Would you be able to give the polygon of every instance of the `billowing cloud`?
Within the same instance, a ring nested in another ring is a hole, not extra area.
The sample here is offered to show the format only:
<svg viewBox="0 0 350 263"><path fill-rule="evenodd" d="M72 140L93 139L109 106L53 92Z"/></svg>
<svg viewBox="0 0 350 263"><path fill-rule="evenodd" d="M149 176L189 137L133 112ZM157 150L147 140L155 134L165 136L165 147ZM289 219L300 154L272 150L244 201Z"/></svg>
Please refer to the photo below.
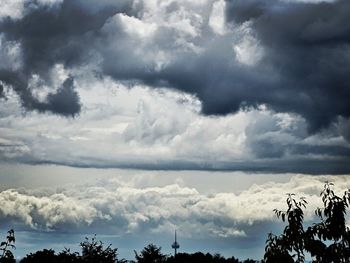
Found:
<svg viewBox="0 0 350 263"><path fill-rule="evenodd" d="M350 2L345 0L254 0L250 1L236 0L120 0L0 0L0 161L2 182L0 196L0 221L16 230L19 235L43 233L52 233L66 237L95 233L108 236L114 235L135 244L144 237L171 236L176 227L188 241L205 240L219 250L245 249L259 257L267 232L278 228L272 209L284 209L287 191L308 199L307 222L314 218L313 210L320 205L319 194L325 180L334 181L338 193L349 187L349 176L323 176L327 174L350 174L350 109L349 105L350 29L348 21ZM118 170L113 168L134 168L121 170L127 175L115 176ZM244 171L236 178L229 171ZM160 176L139 176L140 170L147 175L154 173ZM226 175L225 180L219 180L218 173ZM252 176L250 171L267 173ZM66 179L72 185L60 185ZM58 183L59 188L48 187Z"/></svg>
<svg viewBox="0 0 350 263"><path fill-rule="evenodd" d="M339 117L348 120L350 111L347 101L348 93L348 75L345 69L349 68L349 29L347 25L348 1L266 1L262 0L248 1L167 1L160 3L153 1L119 1L115 4L108 1L63 1L6 1L0 17L0 28L3 45L15 44L21 57L20 66L1 66L0 78L3 83L12 86L19 95L25 108L74 116L80 112L79 99L74 91L65 92L66 96L72 96L68 103L62 101L63 97L51 90L45 105L37 101L28 85L29 80L36 74L47 87L54 87L50 72L55 65L62 64L64 68L76 71L70 78L75 79L82 68L100 75L110 76L119 81L144 83L150 87L170 87L196 95L202 103L201 113L219 115L237 112L242 108L266 105L275 112L298 114L307 120L308 131L316 132L337 122Z"/></svg>
<svg viewBox="0 0 350 263"><path fill-rule="evenodd" d="M55 64L62 64L66 67L84 64L93 49L94 36L105 21L109 17L117 12L123 12L127 5L122 3L102 5L91 1L49 1L17 1L11 4L6 1L4 6L11 10L3 12L0 22L0 31L5 46L15 43L21 53L21 66L13 70L12 64L7 67L1 66L0 71L0 80L4 83L11 86L18 93L25 108L30 110L47 111L67 116L74 116L80 112L79 98L74 90L73 77L68 78L58 93L51 91L48 95L45 103L38 101L32 93L29 83L31 78L37 74L44 85L51 87L54 86L50 73Z"/></svg>
<svg viewBox="0 0 350 263"><path fill-rule="evenodd" d="M348 143L342 135L348 124L343 121L322 133L311 135L307 132L307 122L297 114L276 113L263 106L256 109L249 108L224 117L204 116L200 114L201 102L195 97L188 94L162 89L155 90L143 85L134 85L132 89L120 82L116 82L110 78L98 78L86 75L75 79L73 88L69 73L60 66L56 66L52 73L53 82L57 84L53 96L47 88L33 89L34 84L39 80L35 78L31 80L30 86L36 99L48 108L47 99L56 111L66 115L67 104L71 103L66 95L76 91L83 106L80 115L72 119L49 114L39 114L35 112L24 113L20 105L20 97L8 87L3 88L6 99L2 99L0 120L1 136L0 152L1 160L7 162L19 162L31 164L50 163L81 167L116 167L150 169L170 169L231 170L322 173L347 173L350 152Z"/></svg>
<svg viewBox="0 0 350 263"><path fill-rule="evenodd" d="M275 78L270 85L260 85L267 92L258 93L262 100L277 110L299 113L308 120L310 130L314 131L327 126L339 116L349 117L349 106L345 98L349 95L347 85L347 75L345 69L349 63L349 26L345 23L350 6L348 1L341 1L313 3L270 1L258 1L227 1L227 20L235 24L249 24L264 50L264 58L262 62L265 66L273 70Z"/></svg>
<svg viewBox="0 0 350 263"><path fill-rule="evenodd" d="M1 204L0 213L1 220L15 224L22 230L29 230L82 233L94 230L104 233L111 233L123 235L139 235L143 233L169 233L175 228L181 229L182 235L187 237L240 238L252 239L264 233L254 233L255 226L261 224L268 224L276 221L273 209L284 209L285 205L286 193L294 192L299 197L305 197L308 202L308 207L305 220L309 221L314 218L314 209L322 205L319 194L323 188L324 181L329 180L335 183L336 191L340 194L349 187L349 180L347 176L316 176L295 175L288 181L284 183L277 183L269 182L258 185L254 185L238 194L230 193L217 193L209 195L200 192L194 188L187 187L177 183L160 186L144 186L136 181L117 178L101 179L95 182L63 187L55 189L8 189L1 192L0 197Z"/></svg>

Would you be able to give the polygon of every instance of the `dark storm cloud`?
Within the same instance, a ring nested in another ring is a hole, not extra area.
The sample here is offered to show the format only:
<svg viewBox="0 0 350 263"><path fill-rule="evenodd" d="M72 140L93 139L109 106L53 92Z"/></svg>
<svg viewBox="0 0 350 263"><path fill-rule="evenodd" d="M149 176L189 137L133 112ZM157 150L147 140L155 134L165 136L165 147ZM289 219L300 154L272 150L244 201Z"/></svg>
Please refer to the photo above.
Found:
<svg viewBox="0 0 350 263"><path fill-rule="evenodd" d="M238 26L248 22L254 36L264 52L262 59L248 66L240 63L232 47L233 34L217 35L212 32L207 24L203 23L199 29L201 33L191 40L192 44L204 49L200 53L178 48L176 44L181 35L165 26L159 25L149 45L145 44L145 37L138 40L125 33L121 22L112 23L116 18L115 14L123 14L142 19L144 4L135 5L130 1L124 1L113 4L109 1L75 1L65 0L62 4L48 7L44 5L35 6L35 1L28 3L23 19L3 19L0 25L0 30L9 41L17 41L21 44L23 60L22 69L14 71L2 70L0 76L4 82L13 85L27 109L40 109L40 105L32 95L26 83L32 74L39 74L42 79L50 83L50 69L59 62L67 68L93 63L95 53L100 57L101 73L119 80L136 80L152 86L167 86L195 94L202 102L202 113L207 114L215 114L222 115L234 112L243 107L265 104L277 112L292 112L302 115L308 122L309 131L314 132L328 126L340 116L348 118L350 114L348 99L350 94L348 69L350 65L350 26L347 22L350 9L350 1L338 1L330 3L309 3L256 0L252 1L226 1L226 23ZM67 96L50 95L47 103L52 104L46 110L66 115L73 115L79 112L77 93L69 92L74 96L67 105L73 105L75 100L75 107L63 110L65 102L58 102ZM174 58L162 68L157 70L150 63L147 55L151 49L174 53ZM172 4L166 9L169 14L179 11L179 5ZM210 11L202 13L207 16ZM138 24L130 27L138 28ZM134 52L139 48L141 52Z"/></svg>
<svg viewBox="0 0 350 263"><path fill-rule="evenodd" d="M5 96L4 91L4 87L0 82L0 98L4 98Z"/></svg>
<svg viewBox="0 0 350 263"><path fill-rule="evenodd" d="M211 35L207 32L193 42L201 47L207 38L211 39L212 44L205 47L205 51L199 55L184 52L162 70L156 71L148 70L147 64L142 63L140 58L134 57L128 47L122 51L113 51L104 56L103 69L104 73L118 79L138 79L150 85L168 85L184 91L196 94L203 103L202 113L224 115L235 111L242 107L266 104L276 112L291 112L299 114L307 120L309 132L316 132L327 127L340 116L350 117L350 109L348 98L350 94L348 69L350 65L350 27L348 21L350 1L339 1L332 3L303 3L302 2L260 1L227 1L227 23L239 25L249 22L257 41L264 50L263 59L253 66L241 65L232 55L232 38ZM169 34L168 49L176 49L169 44L174 42L173 35ZM158 33L164 36L170 33L161 28ZM164 43L164 38L155 42L161 47Z"/></svg>
<svg viewBox="0 0 350 263"><path fill-rule="evenodd" d="M48 95L48 99L47 108L44 108L44 110L49 110L49 111L64 115L71 115L69 114L80 112L80 108L79 99L78 95L74 89L74 82L73 78L70 78L66 79L62 86L56 93L52 93Z"/></svg>
<svg viewBox="0 0 350 263"><path fill-rule="evenodd" d="M264 103L279 112L296 112L307 119L310 131L314 132L326 127L339 116L350 117L350 107L348 101L350 94L348 69L350 68L350 27L348 21L348 15L350 11L350 1L342 1L316 4L304 3L283 3L279 1L228 1L227 16L228 23L240 24L249 21L265 53L263 60L254 67L245 68L239 65L230 66L224 52L229 50L220 48L214 51L215 55L209 51L198 59L190 62L191 67L182 65L189 62L183 61L167 69L162 77L177 88L196 93L203 102L203 112L207 114L224 114L235 111L243 105L256 105Z"/></svg>
<svg viewBox="0 0 350 263"><path fill-rule="evenodd" d="M98 30L108 18L117 12L122 12L126 10L127 6L124 1L114 4L103 1L99 4L92 1L65 1L60 5L49 6L44 4L40 5L35 1L30 1L25 4L26 12L22 19L13 19L9 17L3 19L0 23L0 32L3 33L7 41L14 41L20 43L22 52L22 68L15 70L0 69L0 80L13 87L20 97L25 108L30 110L49 111L67 116L78 114L80 110L79 98L77 93L74 90L73 79L69 78L65 81L62 87L57 93L53 92L49 94L45 103L39 102L32 94L28 85L28 81L33 74L39 75L47 85L52 85L52 80L49 73L53 66L58 63L62 64L67 68L76 65L83 65L87 63L87 59L90 54L93 41ZM101 3L106 5L101 7Z"/></svg>
<svg viewBox="0 0 350 263"><path fill-rule="evenodd" d="M27 84L28 80L26 76L22 74L14 72L4 71L0 71L0 79L6 83L14 87L14 89L19 95L21 99L23 106L27 109L32 110L36 110L40 112L51 112L65 116L73 116L79 113L81 108L79 97L77 93L74 88L74 79L71 77L67 78L59 89L56 91L48 94L47 100L43 102L38 100L33 96L28 88Z"/></svg>
<svg viewBox="0 0 350 263"><path fill-rule="evenodd" d="M278 111L293 112L299 113L309 121L309 127L312 132L327 126L339 116L349 117L350 109L348 98L350 94L348 69L350 65L350 27L348 21L348 15L350 11L350 1L337 1L333 3L291 3L275 1L261 1L227 1L227 18L228 22L243 23L249 21L265 49L266 54L263 64L273 68L279 77L274 86L265 86L262 82L260 87L270 94L262 100ZM255 100L258 101L261 96L258 92Z"/></svg>

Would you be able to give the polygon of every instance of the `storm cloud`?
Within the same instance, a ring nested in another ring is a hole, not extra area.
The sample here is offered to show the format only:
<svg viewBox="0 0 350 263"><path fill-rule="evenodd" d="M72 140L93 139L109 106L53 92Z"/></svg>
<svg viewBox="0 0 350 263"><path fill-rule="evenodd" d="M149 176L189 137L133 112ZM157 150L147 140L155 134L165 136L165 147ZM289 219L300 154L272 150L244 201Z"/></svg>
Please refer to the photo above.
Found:
<svg viewBox="0 0 350 263"><path fill-rule="evenodd" d="M293 191L299 196L305 196L309 203L306 221L314 219L313 209L320 204L319 195L325 180L334 182L339 193L349 187L350 139L349 73L350 63L350 2L346 0L161 0L0 0L0 203L0 221L4 222L3 229L14 228L19 241L29 236L27 249L32 249L37 241L48 246L50 239L64 245L69 238L93 233L116 238L129 250L143 248L141 242L172 238L174 227L182 232L184 248L217 251L261 258L267 232L278 229L272 209L285 207L285 193ZM45 235L40 242L37 234Z"/></svg>
<svg viewBox="0 0 350 263"><path fill-rule="evenodd" d="M11 16L2 14L0 29L5 44L10 42L18 44L22 64L16 68L0 68L0 79L4 83L12 86L20 96L25 108L74 116L80 112L79 98L72 84L65 96L55 94L56 90L50 92L44 105L38 102L28 86L29 80L37 74L48 87L52 85L50 70L57 64L63 64L66 69L84 68L100 74L110 76L117 80L141 82L151 87L168 87L195 94L202 103L202 114L223 115L236 112L241 108L254 107L264 104L276 112L286 112L299 114L307 120L309 132L315 132L328 127L342 116L345 120L350 116L348 78L347 70L350 65L350 28L347 22L350 5L346 0L324 2L312 1L201 1L194 3L187 1L176 2L172 1L157 4L153 1L119 1L113 4L108 1L75 1L65 0L56 2L48 1L30 1L22 4L22 12ZM68 103L61 101L69 95Z"/></svg>
<svg viewBox="0 0 350 263"><path fill-rule="evenodd" d="M18 95L10 89L5 89L6 98L0 106L0 158L2 163L55 164L77 167L122 168L181 170L232 170L278 172L298 172L316 174L343 174L349 172L349 144L341 135L342 131L347 129L346 122L328 129L322 133L310 135L307 130L307 122L297 114L276 113L263 107L256 109L251 108L223 117L204 116L200 113L201 103L196 97L167 89L154 89L141 85L130 88L109 78L82 77L76 78L75 82L81 103L84 107L80 115L72 119L50 114L31 112L24 114L20 106ZM67 82L65 87L55 91L56 96L61 96L72 91L71 82ZM60 79L69 79L69 74L58 67L53 75L60 75ZM57 109L66 108L61 104L57 104ZM36 96L41 97L40 91Z"/></svg>
<svg viewBox="0 0 350 263"><path fill-rule="evenodd" d="M278 111L296 112L305 117L309 122L311 132L327 126L339 116L349 117L350 109L347 99L350 90L348 85L349 81L347 71L350 61L350 28L347 22L350 5L348 1L337 1L329 3L324 2L316 3L298 3L274 1L227 1L227 20L234 23L250 23L265 52L265 58L262 62L267 67L272 67L278 78L274 82L275 86L260 85L267 93L264 101Z"/></svg>
<svg viewBox="0 0 350 263"><path fill-rule="evenodd" d="M17 4L13 9L22 9L23 14L13 17L9 16L14 13L12 9L0 18L0 31L4 41L4 46L9 43L17 43L20 54L21 65L16 68L11 64L0 68L0 80L4 83L10 85L18 93L25 108L30 110L47 111L67 116L74 116L80 112L79 98L74 89L74 80L72 76L66 79L59 90L55 93L50 73L55 64L63 64L67 69L75 65L83 65L86 61L93 46L94 38L99 29L103 25L107 18L118 12L124 12L126 4L122 2L115 4L107 4L101 7L98 3L78 1L24 1ZM54 91L49 91L45 102L39 101L32 93L29 83L33 76L39 76L42 85L51 86Z"/></svg>

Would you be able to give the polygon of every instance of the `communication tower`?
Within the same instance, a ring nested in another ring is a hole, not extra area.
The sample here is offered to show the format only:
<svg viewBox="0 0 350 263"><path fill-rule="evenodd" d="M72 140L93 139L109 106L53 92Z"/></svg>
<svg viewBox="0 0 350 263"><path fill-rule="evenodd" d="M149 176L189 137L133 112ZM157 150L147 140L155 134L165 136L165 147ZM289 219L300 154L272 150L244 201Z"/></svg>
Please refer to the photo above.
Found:
<svg viewBox="0 0 350 263"><path fill-rule="evenodd" d="M177 249L181 248L180 247L179 243L177 241L177 234L175 229L175 240L173 244L172 243L172 247L174 250L174 257L176 257L177 251Z"/></svg>

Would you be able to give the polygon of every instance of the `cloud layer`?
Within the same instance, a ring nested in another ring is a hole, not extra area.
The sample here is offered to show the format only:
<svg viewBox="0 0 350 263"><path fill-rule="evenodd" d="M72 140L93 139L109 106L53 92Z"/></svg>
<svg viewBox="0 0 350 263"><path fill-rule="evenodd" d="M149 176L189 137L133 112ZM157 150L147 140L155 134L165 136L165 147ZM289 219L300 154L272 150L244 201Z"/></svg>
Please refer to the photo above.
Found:
<svg viewBox="0 0 350 263"><path fill-rule="evenodd" d="M260 43L264 48L265 55L263 61L264 65L272 68L276 78L270 87L265 85L261 86L267 91L265 102L272 105L275 109L289 112L294 111L305 117L309 122L310 130L317 130L330 124L338 116L349 117L349 106L344 98L348 97L347 76L345 69L349 63L349 49L350 29L345 23L350 6L348 1L336 1L329 3L324 2L318 3L299 3L275 1L259 1L228 1L227 19L235 23L248 23L254 31Z"/></svg>
<svg viewBox="0 0 350 263"><path fill-rule="evenodd" d="M346 24L350 6L347 0L331 1L266 1L262 0L246 1L164 1L160 3L153 1L119 1L115 4L108 1L5 1L5 7L0 14L0 29L3 46L9 46L12 42L16 48L0 56L12 60L18 57L20 62L1 65L0 78L4 84L12 86L19 96L25 108L52 112L66 116L79 114L81 108L79 98L74 91L74 74L67 77L68 84L56 89L49 71L59 63L67 69L84 69L105 76L110 76L119 81L138 82L149 86L174 88L196 95L202 103L201 112L205 114L226 114L236 112L241 108L264 104L276 112L295 113L306 119L309 131L316 132L338 121L339 117L348 119L350 111L347 100L349 96L347 69L349 65L349 28ZM46 100L42 101L35 97L28 83L36 75L40 80L37 86L49 86ZM348 133L344 130L346 138ZM62 102L67 97L71 98Z"/></svg>
<svg viewBox="0 0 350 263"><path fill-rule="evenodd" d="M349 143L342 137L342 130L346 129L345 122L341 122L319 134L311 135L307 132L307 122L298 115L275 113L264 106L242 110L235 114L222 117L209 117L200 114L201 103L196 97L166 89L153 90L147 86L135 85L131 89L126 85L109 78L98 78L87 75L75 79L75 91L70 86L69 72L58 66L50 73L56 83L63 82L64 90L58 89L56 97L70 92L77 92L82 104L81 113L73 119L50 114L42 114L35 112L24 112L20 106L20 96L8 88L3 89L6 97L0 107L2 114L0 118L0 154L2 162L16 162L32 164L51 163L82 167L98 167L102 168L115 167L150 169L166 169L234 170L321 173L347 173L350 150ZM53 96L45 89L33 89L33 93L39 99ZM68 100L63 100L61 104L52 104L63 109Z"/></svg>
<svg viewBox="0 0 350 263"><path fill-rule="evenodd" d="M350 127L346 70L349 66L349 31L345 18L350 5L347 1L226 1L220 0L186 1L117 1L48 1L18 1L5 1L0 16L0 71L1 129L0 154L1 160L29 163L54 163L74 166L115 167L133 167L145 169L202 169L284 171L312 173L347 173L350 153L349 136Z"/></svg>
<svg viewBox="0 0 350 263"><path fill-rule="evenodd" d="M175 227L180 229L182 237L193 238L232 238L253 240L267 234L258 231L267 231L262 225L266 226L276 221L272 209L284 209L286 194L292 192L308 200L308 208L306 212L306 221L311 220L314 216L314 209L322 204L319 195L323 187L323 181L330 180L335 183L336 191L340 194L349 187L349 178L345 176L316 176L295 175L288 182L282 183L269 182L258 185L254 185L238 194L230 193L218 193L207 195L196 190L177 183L160 186L148 186L142 185L142 180L123 180L115 178L103 179L94 182L57 188L23 190L25 189L10 189L0 192L0 200L3 205L0 208L1 221L10 224L15 224L18 230L67 232L72 233L87 233L95 231L100 234L127 235L138 236L147 233L171 233Z"/></svg>

